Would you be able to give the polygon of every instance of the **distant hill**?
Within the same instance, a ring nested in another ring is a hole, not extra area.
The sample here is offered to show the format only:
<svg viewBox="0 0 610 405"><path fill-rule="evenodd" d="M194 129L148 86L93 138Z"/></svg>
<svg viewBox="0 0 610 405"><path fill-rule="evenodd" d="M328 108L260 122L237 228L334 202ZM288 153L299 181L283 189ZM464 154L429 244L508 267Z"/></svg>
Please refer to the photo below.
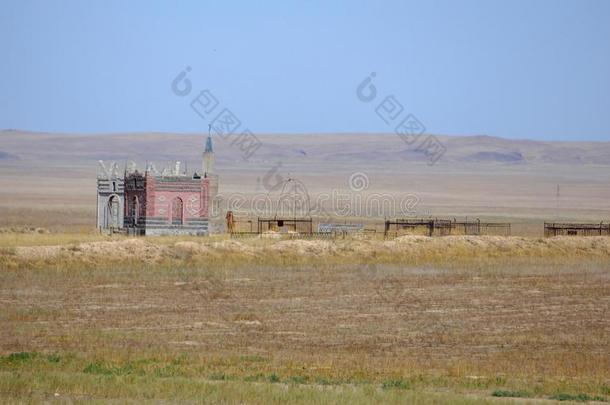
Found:
<svg viewBox="0 0 610 405"><path fill-rule="evenodd" d="M114 134L55 134L26 132L15 130L5 130L0 133L0 159L29 159L58 161L107 160L153 160L164 161L178 159L189 161L199 161L205 134L136 133ZM398 161L426 162L427 156L414 145L407 145L395 134L343 134L256 134L262 145L248 160L264 162L286 159L296 159L309 161L362 163ZM591 164L610 165L610 142L555 142L507 139L482 135L474 136L436 136L447 150L440 162L445 163L457 162L491 164L535 164L539 163L568 164ZM235 162L243 160L243 154L233 138L214 139L217 162Z"/></svg>
<svg viewBox="0 0 610 405"><path fill-rule="evenodd" d="M0 160L13 160L18 159L18 157L9 153L2 151L0 151Z"/></svg>
<svg viewBox="0 0 610 405"><path fill-rule="evenodd" d="M333 200L324 200L329 209L337 210L363 202L366 210L374 206L376 197L369 201L367 197L391 195L395 208L400 207L401 195L417 195L417 216L482 217L501 219L514 218L524 222L557 219L600 222L610 219L610 142L548 142L504 139L490 136L437 136L446 152L436 164L429 166L428 157L416 144L408 145L395 134L256 134L262 145L246 160L238 138L214 138L217 172L220 176L219 191L227 198L235 193L238 197L268 195L275 184L291 177L302 181L312 199L324 195ZM117 161L121 167L129 160L134 160L140 169L153 162L158 170L172 165L177 159L188 172L201 171L201 159L205 138L204 134L138 133L110 134L53 134L7 130L0 132L0 221L7 225L24 225L23 219L35 214L21 212L34 209L40 219L30 224L44 227L46 222L60 224L68 223L91 224L95 202L95 176L98 160ZM351 180L355 173L365 180L365 189L353 190ZM344 195L355 197L346 203ZM271 209L263 215L275 215ZM540 234L537 226L532 234ZM72 209L80 210L76 217ZM54 210L51 216L44 210Z"/></svg>

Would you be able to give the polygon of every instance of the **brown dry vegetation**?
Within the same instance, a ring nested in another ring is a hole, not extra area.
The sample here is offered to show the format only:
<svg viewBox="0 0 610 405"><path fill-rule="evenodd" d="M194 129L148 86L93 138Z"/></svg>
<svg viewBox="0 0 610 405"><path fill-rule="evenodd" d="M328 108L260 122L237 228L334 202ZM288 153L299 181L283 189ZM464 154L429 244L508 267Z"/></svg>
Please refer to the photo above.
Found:
<svg viewBox="0 0 610 405"><path fill-rule="evenodd" d="M610 237L541 239L543 220L608 222L610 143L569 143L510 141L487 137L441 137L448 154L432 167L405 150L399 138L390 134L260 135L263 147L246 163L228 142L215 143L221 194L242 193L246 197L265 192L264 177L281 161L281 174L291 173L306 184L310 197L333 190L348 191L348 180L354 171L365 172L371 183L362 193L416 194L419 198L416 215L512 222L512 237L417 237L357 239L331 241L267 239L232 240L225 237L132 239L123 237L108 238L95 233L95 171L98 159L166 162L177 159L199 168L202 135L142 134L104 135L35 134L9 131L1 133L2 151L13 157L0 162L0 403L182 402L239 403L491 403L506 395L519 402L543 402L552 399L607 400L610 395ZM524 157L518 162L482 161L476 157L517 151ZM365 223L366 228L383 230L383 217L335 219Z"/></svg>
<svg viewBox="0 0 610 405"><path fill-rule="evenodd" d="M610 238L586 238L404 237L393 240L347 240L343 241L198 238L115 239L87 236L101 240L76 244L71 235L37 234L27 235L0 234L0 300L2 307L0 322L0 396L34 402L55 397L84 402L113 399L122 401L167 400L205 400L212 402L399 402L464 403L489 402L494 391L544 398L562 394L606 400L609 393Z"/></svg>

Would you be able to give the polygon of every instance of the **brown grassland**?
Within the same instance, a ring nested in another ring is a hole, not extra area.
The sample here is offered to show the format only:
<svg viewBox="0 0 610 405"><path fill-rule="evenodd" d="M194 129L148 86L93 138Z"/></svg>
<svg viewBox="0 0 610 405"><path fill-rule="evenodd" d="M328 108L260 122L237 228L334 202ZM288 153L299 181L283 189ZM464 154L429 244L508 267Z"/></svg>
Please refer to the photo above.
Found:
<svg viewBox="0 0 610 405"><path fill-rule="evenodd" d="M311 197L334 190L348 192L351 173L365 172L370 184L357 195L415 193L419 198L415 215L512 222L512 237L480 236L361 238L334 240L230 239L225 236L198 238L146 238L108 237L95 233L95 173L97 159L162 163L181 159L190 169L200 167L202 134L45 134L2 130L0 140L0 234L0 403L364 403L542 403L558 401L609 401L610 386L610 237L570 237L542 238L542 221L609 222L610 142L542 142L485 137L440 137L448 153L432 167L393 134L345 134L259 135L264 146L247 162L229 142L218 139L214 146L221 194L241 193L246 197L267 192L265 179L273 178L274 166L304 182ZM383 230L383 215L369 218L366 226ZM522 156L516 162L504 158Z"/></svg>
<svg viewBox="0 0 610 405"><path fill-rule="evenodd" d="M158 401L248 403L309 402L332 403L491 403L507 395L518 401L560 399L606 401L610 394L609 368L610 238L438 237L407 236L394 239L314 240L162 238L142 239L93 235L1 233L0 300L3 308L0 317L0 397L7 403L47 401L84 402L108 401L133 402Z"/></svg>

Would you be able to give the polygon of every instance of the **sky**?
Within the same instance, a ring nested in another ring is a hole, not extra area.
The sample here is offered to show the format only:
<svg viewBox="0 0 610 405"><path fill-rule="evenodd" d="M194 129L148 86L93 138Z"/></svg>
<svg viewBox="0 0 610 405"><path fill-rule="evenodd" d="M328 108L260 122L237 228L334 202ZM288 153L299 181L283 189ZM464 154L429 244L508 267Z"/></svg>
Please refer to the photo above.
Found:
<svg viewBox="0 0 610 405"><path fill-rule="evenodd" d="M0 4L0 128L52 132L207 132L208 124L227 108L239 123L239 131L247 129L255 133L364 132L393 132L401 118L410 114L430 133L452 135L481 135L544 140L610 140L610 0L454 1L165 1L51 1L3 0Z"/></svg>

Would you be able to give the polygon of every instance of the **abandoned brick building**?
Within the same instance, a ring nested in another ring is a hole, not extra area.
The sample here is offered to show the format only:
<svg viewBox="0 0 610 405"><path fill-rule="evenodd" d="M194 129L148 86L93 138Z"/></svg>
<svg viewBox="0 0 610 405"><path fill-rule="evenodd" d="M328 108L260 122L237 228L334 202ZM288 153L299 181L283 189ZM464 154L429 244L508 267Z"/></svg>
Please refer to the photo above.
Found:
<svg viewBox="0 0 610 405"><path fill-rule="evenodd" d="M122 176L118 173L118 166L114 162L107 168L101 160L97 181L97 226L100 231L111 232L121 231L136 235L209 235L209 215L213 200L218 190L218 176L213 173L214 156L211 137L208 136L205 143L201 174L195 172L191 174L181 171L180 162L176 162L173 168L166 168L160 172L150 163L143 172L138 170L134 163L127 165Z"/></svg>

